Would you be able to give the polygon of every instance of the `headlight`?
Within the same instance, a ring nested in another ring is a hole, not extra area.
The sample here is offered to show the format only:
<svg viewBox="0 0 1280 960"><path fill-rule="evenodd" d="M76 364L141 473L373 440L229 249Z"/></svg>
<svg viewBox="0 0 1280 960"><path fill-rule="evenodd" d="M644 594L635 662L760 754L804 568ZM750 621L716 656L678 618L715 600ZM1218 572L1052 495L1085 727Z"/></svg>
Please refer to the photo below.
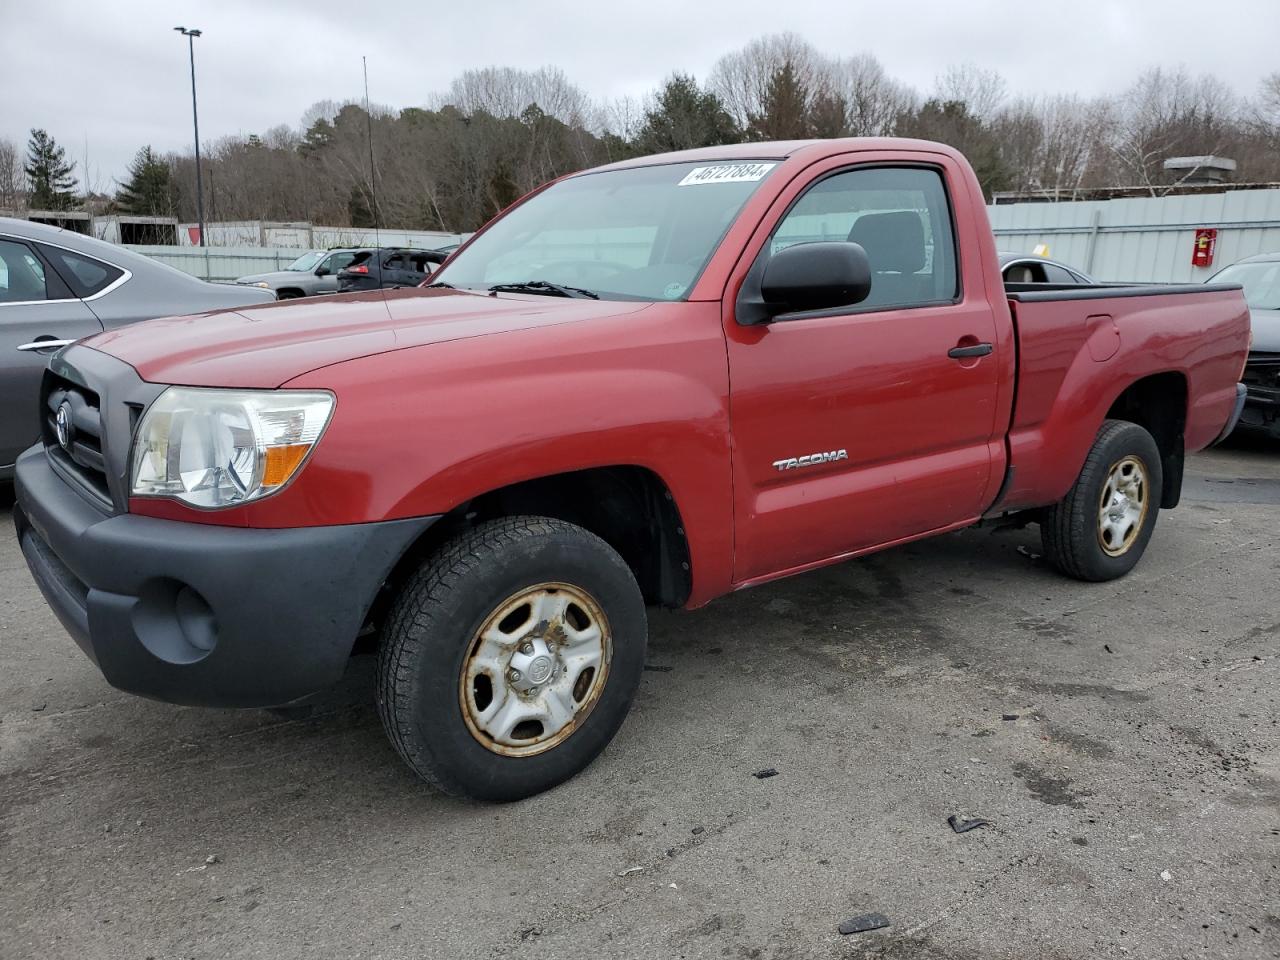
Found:
<svg viewBox="0 0 1280 960"><path fill-rule="evenodd" d="M268 390L256 391L179 387L168 387L145 413L133 444L131 495L171 497L200 508L230 507L269 495L283 487L299 469L324 430L334 408L334 395L323 391Z"/></svg>
<svg viewBox="0 0 1280 960"><path fill-rule="evenodd" d="M256 282L251 285L260 288L269 289L270 287L269 283L265 282Z"/></svg>

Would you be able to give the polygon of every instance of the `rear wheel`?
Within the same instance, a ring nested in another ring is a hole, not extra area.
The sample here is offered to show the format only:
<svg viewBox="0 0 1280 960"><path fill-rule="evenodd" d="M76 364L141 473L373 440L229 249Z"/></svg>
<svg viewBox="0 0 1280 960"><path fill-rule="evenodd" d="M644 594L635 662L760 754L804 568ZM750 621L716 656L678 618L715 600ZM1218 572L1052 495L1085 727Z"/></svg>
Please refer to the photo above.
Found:
<svg viewBox="0 0 1280 960"><path fill-rule="evenodd" d="M378 708L390 738L405 761L421 777L446 793L490 800L514 800L536 794L566 780L588 765L612 739L625 717L641 678L646 640L645 608L637 583L622 558L600 538L574 525L546 518L520 517L486 522L449 542L417 571L394 602L379 655Z"/></svg>
<svg viewBox="0 0 1280 960"><path fill-rule="evenodd" d="M294 299L303 297L303 292L296 290L281 290L277 292L277 300L283 300Z"/></svg>
<svg viewBox="0 0 1280 960"><path fill-rule="evenodd" d="M1162 471L1159 450L1150 434L1143 427L1127 421L1107 420L1099 431L1080 475L1066 497L1047 511L1040 528L1046 557L1060 571L1075 578L1090 581L1103 581L1120 577L1133 568L1142 555L1154 529L1162 493Z"/></svg>

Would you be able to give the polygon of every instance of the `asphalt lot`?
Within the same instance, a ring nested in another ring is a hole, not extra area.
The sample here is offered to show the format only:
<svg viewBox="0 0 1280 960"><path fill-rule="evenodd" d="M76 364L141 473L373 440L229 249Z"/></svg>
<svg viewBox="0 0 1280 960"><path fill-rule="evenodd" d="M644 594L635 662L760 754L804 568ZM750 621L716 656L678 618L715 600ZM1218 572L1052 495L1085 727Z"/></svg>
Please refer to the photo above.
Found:
<svg viewBox="0 0 1280 960"><path fill-rule="evenodd" d="M394 757L371 706L371 671L357 662L347 682L307 720L283 720L264 712L181 710L112 691L48 613L19 556L6 505L0 517L0 958L406 957L1051 958L1280 957L1280 569L1280 447L1236 444L1192 460L1183 507L1161 517L1147 556L1133 575L1112 585L1082 585L1045 569L1036 531L971 530L723 599L694 614L653 613L649 668L635 710L615 743L587 773L547 795L505 807L459 803L428 793ZM873 910L888 916L890 928L843 938L838 922ZM948 815L984 816L995 825L954 835Z"/></svg>

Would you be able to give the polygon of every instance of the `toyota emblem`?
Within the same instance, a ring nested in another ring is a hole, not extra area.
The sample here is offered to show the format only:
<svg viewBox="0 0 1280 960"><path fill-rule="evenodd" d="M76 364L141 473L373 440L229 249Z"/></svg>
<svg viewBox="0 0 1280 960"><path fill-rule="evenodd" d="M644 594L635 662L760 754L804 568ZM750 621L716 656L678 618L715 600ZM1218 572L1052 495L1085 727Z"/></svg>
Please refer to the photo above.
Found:
<svg viewBox="0 0 1280 960"><path fill-rule="evenodd" d="M64 401L57 409L55 419L56 438L60 446L69 452L73 435L72 412L70 404Z"/></svg>

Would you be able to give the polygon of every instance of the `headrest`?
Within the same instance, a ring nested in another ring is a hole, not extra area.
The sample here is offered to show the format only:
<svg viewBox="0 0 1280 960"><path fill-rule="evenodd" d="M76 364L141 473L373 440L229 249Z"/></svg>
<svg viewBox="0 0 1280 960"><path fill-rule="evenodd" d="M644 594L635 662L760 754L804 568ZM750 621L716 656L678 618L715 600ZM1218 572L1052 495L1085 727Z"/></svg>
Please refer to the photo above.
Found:
<svg viewBox="0 0 1280 960"><path fill-rule="evenodd" d="M925 246L923 226L920 215L910 211L865 214L856 220L848 236L848 240L860 244L866 250L873 272L915 273L925 266Z"/></svg>

